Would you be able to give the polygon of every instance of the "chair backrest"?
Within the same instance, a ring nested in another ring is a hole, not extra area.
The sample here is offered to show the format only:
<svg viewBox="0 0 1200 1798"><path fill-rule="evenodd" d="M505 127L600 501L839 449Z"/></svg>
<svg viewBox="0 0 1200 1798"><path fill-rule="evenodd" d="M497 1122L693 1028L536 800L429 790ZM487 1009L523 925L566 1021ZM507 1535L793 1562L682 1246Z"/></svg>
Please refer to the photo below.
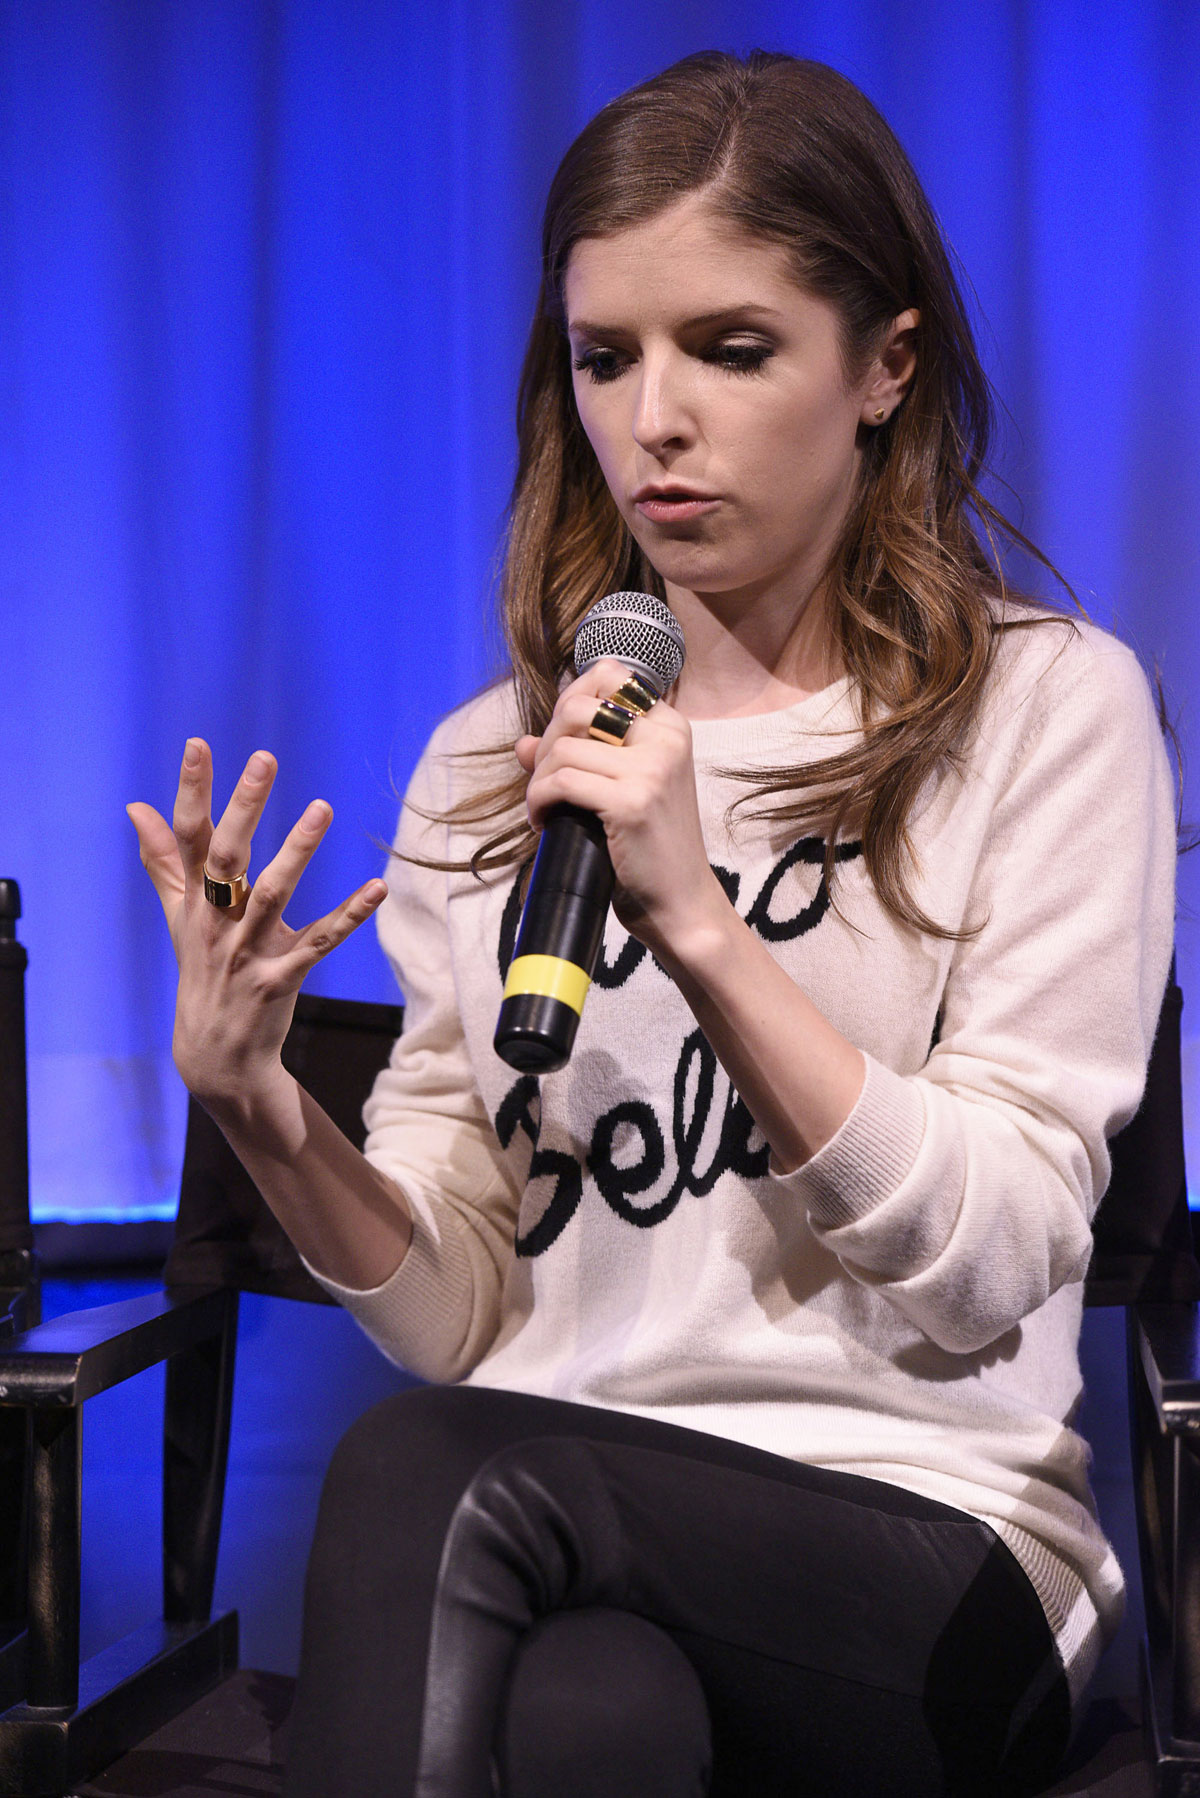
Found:
<svg viewBox="0 0 1200 1798"><path fill-rule="evenodd" d="M1112 1177L1094 1224L1094 1250L1084 1290L1089 1305L1127 1304L1143 1300L1167 1301L1200 1299L1200 1269L1195 1258L1184 1163L1180 1030L1183 996L1172 975L1163 1000L1142 1103L1132 1121L1111 1140Z"/></svg>
<svg viewBox="0 0 1200 1798"><path fill-rule="evenodd" d="M215 1124L194 1100L189 1105L178 1219L164 1275L168 1285L216 1285L323 1303L333 1302L305 1270L299 1256ZM333 999L301 994L283 1053L284 1064L358 1147L364 1142L362 1106L402 1027L402 1006Z"/></svg>
<svg viewBox="0 0 1200 1798"><path fill-rule="evenodd" d="M21 915L20 891L16 880L0 878L0 1284L13 1284L2 1265L4 1258L12 1254L27 1255L34 1249L29 1204L26 1037L24 983L27 954L16 936L16 924Z"/></svg>

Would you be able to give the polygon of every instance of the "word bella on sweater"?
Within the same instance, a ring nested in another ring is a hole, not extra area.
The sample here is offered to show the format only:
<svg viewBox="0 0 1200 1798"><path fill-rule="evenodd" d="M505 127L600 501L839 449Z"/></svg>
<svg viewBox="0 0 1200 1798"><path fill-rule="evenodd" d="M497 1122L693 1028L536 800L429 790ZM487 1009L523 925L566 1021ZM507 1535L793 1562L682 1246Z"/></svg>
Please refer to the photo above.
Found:
<svg viewBox="0 0 1200 1798"><path fill-rule="evenodd" d="M551 1180L554 1187L541 1218L513 1242L517 1256L542 1255L567 1225L582 1199L585 1174L619 1217L639 1228L650 1228L669 1216L684 1193L705 1197L724 1173L759 1179L768 1173L770 1149L736 1090L728 1086L720 1110L717 1141L706 1153L721 1067L702 1030L693 1027L682 1041L671 1084L672 1106L669 1128L675 1174L666 1192L648 1202L637 1200L659 1183L667 1165L666 1133L656 1110L648 1100L625 1100L598 1116L582 1162L557 1150L540 1150L540 1081L530 1074L519 1078L505 1096L494 1119L500 1145L507 1150L517 1129L522 1130L533 1148L526 1191L539 1179ZM823 870L826 849L822 838L801 838L778 858L745 914L747 925L768 943L789 942L816 928L830 909L830 894ZM629 936L612 964L601 953L593 984L610 992L624 987L647 962L663 977L648 949ZM772 915L772 905L785 879L799 864L822 869L815 895L784 919ZM501 921L498 968L502 984L514 951L521 910L522 878L515 879ZM713 870L732 905L738 910L742 881L739 872L716 865ZM838 845L834 857L839 863L862 854L861 843ZM626 1149L619 1161L614 1150L619 1139ZM632 1143L640 1144L640 1152L629 1158Z"/></svg>

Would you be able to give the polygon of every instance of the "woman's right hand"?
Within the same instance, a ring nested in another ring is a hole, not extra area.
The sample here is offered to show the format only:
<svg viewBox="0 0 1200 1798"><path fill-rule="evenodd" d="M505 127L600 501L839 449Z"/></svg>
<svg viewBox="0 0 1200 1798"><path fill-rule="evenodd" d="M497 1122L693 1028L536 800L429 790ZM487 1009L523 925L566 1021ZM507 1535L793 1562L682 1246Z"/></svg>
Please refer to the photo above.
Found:
<svg viewBox="0 0 1200 1798"><path fill-rule="evenodd" d="M127 808L138 836L141 856L166 915L180 970L173 1047L175 1062L188 1090L205 1103L247 1102L279 1077L281 1051L301 984L312 968L374 912L388 891L382 878L369 881L330 913L296 931L281 916L333 816L331 808L321 799L310 803L277 854L258 875L244 904L221 910L204 897L204 870L217 879L232 880L249 867L253 837L277 772L274 756L260 750L251 756L217 825L211 822L212 762L208 744L194 737L186 745L171 826L149 805L137 802Z"/></svg>

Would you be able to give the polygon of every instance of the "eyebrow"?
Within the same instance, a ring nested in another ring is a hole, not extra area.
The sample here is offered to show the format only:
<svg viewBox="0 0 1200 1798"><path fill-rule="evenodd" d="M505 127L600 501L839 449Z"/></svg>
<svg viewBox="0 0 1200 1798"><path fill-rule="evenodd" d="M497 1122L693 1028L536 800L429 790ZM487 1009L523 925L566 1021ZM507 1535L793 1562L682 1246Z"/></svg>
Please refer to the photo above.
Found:
<svg viewBox="0 0 1200 1798"><path fill-rule="evenodd" d="M743 302L690 316L683 323L685 328L709 325L722 322L732 323L754 319L779 319L784 316L778 309L754 302ZM620 333L622 327L583 320L568 320L568 331L592 337L605 337Z"/></svg>

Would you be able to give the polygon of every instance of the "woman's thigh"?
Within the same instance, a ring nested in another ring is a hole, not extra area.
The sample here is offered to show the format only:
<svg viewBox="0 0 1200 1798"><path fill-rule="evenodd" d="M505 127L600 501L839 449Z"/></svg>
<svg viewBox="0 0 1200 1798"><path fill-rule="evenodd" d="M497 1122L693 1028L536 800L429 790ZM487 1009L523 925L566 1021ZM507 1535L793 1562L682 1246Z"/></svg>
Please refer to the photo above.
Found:
<svg viewBox="0 0 1200 1798"><path fill-rule="evenodd" d="M326 1487L309 1576L306 1634L288 1785L295 1797L410 1793L471 1798L491 1792L492 1753L520 1643L541 1617L589 1605L628 1610L666 1632L694 1666L713 1722L714 1792L805 1793L984 1791L987 1771L1004 1757L1034 1694L1051 1689L1038 1721L1065 1734L1065 1694L1044 1617L1026 1577L991 1532L971 1518L893 1486L802 1466L735 1443L643 1419L513 1393L429 1388L388 1402L358 1422L338 1450Z"/></svg>

